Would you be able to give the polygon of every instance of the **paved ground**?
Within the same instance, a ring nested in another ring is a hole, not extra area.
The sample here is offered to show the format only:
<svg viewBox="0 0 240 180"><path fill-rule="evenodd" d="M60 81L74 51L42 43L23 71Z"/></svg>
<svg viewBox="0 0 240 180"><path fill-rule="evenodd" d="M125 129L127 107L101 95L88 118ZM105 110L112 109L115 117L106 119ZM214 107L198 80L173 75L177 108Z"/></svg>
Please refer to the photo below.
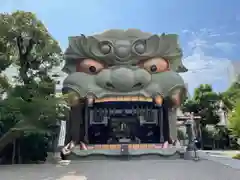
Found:
<svg viewBox="0 0 240 180"><path fill-rule="evenodd" d="M237 154L240 154L240 151L238 150L212 150L208 151L202 151L210 155L212 154L213 155L217 155L229 157L232 157Z"/></svg>
<svg viewBox="0 0 240 180"><path fill-rule="evenodd" d="M229 166L236 169L240 170L240 160L234 159L232 159L232 156L240 153L239 151L199 151L200 156L203 158L214 161L215 162L221 163L221 164Z"/></svg>
<svg viewBox="0 0 240 180"><path fill-rule="evenodd" d="M3 180L86 180L84 179L91 180L193 180L239 180L240 174L240 170L234 169L216 162L204 160L198 161L198 162L182 160L134 160L130 161L106 160L98 160L100 161L72 162L70 165L62 167L57 167L54 165L47 164L37 165L25 165L3 166L0 167L0 179Z"/></svg>

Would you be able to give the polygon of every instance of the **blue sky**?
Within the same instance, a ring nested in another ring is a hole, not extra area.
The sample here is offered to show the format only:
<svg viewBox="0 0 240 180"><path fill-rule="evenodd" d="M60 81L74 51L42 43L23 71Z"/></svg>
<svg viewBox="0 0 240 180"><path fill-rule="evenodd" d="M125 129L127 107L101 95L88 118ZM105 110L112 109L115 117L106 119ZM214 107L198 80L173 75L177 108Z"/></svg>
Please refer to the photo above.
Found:
<svg viewBox="0 0 240 180"><path fill-rule="evenodd" d="M238 10L240 6L240 1L236 0L227 1L223 0L142 0L61 0L1 0L0 12L10 12L16 10L23 10L35 12L48 28L51 34L59 41L62 48L65 49L68 43L67 37L73 35L88 34L99 32L112 28L138 28L144 31L156 33L177 33L180 37L180 42L184 51L184 63L191 71L182 75L188 84L191 93L196 86L202 83L211 83L216 91L223 91L229 86L229 71L233 71L230 65L232 61L239 61L238 52L240 52L240 13Z"/></svg>

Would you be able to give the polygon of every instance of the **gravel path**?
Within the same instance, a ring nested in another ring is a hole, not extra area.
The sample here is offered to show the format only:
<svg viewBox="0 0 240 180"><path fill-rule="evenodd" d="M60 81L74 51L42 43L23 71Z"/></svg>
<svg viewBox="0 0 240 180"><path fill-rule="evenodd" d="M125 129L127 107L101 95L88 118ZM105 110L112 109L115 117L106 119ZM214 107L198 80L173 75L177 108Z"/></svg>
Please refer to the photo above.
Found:
<svg viewBox="0 0 240 180"><path fill-rule="evenodd" d="M203 180L239 180L240 175L240 171L218 163L206 160L202 160L198 162L182 160L134 160L130 161L106 160L101 160L97 161L87 161L85 162L73 161L67 166L60 167L55 165L48 164L36 165L25 165L3 166L0 167L0 179L3 180L87 180L156 180Z"/></svg>

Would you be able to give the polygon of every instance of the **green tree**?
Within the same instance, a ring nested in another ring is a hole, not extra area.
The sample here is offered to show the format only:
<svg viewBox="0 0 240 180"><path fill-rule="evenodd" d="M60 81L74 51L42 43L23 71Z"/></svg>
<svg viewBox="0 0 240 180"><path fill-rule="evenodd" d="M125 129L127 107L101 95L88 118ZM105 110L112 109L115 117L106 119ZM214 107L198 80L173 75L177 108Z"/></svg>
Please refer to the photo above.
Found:
<svg viewBox="0 0 240 180"><path fill-rule="evenodd" d="M7 66L9 61L13 63L18 66L20 78L18 79L25 84L31 83L33 77L38 77L40 78L47 74L54 66L58 66L61 62L62 58L61 59L62 52L57 41L53 39L41 21L37 19L33 13L29 12L18 11L11 14L0 14L0 22L2 30L0 32L2 43L0 44L7 44L7 45L2 52L5 59Z"/></svg>
<svg viewBox="0 0 240 180"><path fill-rule="evenodd" d="M204 126L208 124L217 124L219 121L219 116L217 115L217 111L219 107L218 104L219 100L221 99L219 94L213 91L211 85L206 84L202 84L197 88L195 89L193 97L191 99L187 99L184 103L181 108L182 108L183 112L194 112L196 116L197 115L201 116L202 120L201 122Z"/></svg>
<svg viewBox="0 0 240 180"><path fill-rule="evenodd" d="M1 72L11 65L18 69L17 83L17 86L8 91L9 99L3 102L7 103L11 101L11 108L16 104L19 111L24 114L26 110L31 120L33 115L40 116L41 102L45 107L52 106L49 109L53 110L54 98L50 95L54 94L55 88L55 83L51 75L52 68L59 66L62 61L62 53L58 43L51 36L40 20L38 20L34 14L30 12L17 11L11 14L0 14L0 22L1 26L0 37L0 43L2 58L0 64ZM9 89L9 87L5 76L1 82L2 89ZM24 112L20 106L25 108Z"/></svg>
<svg viewBox="0 0 240 180"><path fill-rule="evenodd" d="M235 105L235 106L231 112L229 113L228 126L228 127L231 132L235 137L240 138L240 101L238 100Z"/></svg>
<svg viewBox="0 0 240 180"><path fill-rule="evenodd" d="M231 111L233 109L236 104L236 103L240 98L240 84L237 80L237 82L234 82L226 91L221 94L222 99L228 110Z"/></svg>
<svg viewBox="0 0 240 180"><path fill-rule="evenodd" d="M8 13L0 14L0 22L1 26L0 33L0 88L3 92L7 92L7 98L0 101L0 106L1 110L0 115L0 122L4 123L2 130L4 134L0 140L0 150L14 138L20 136L22 132L27 130L36 131L46 131L48 126L55 123L59 113L57 110L63 110L58 105L59 99L54 97L55 87L54 77L58 75L52 73L52 69L60 65L62 61L62 51L57 42L49 33L46 28L40 20L38 20L34 14L30 12L16 11L16 12L9 14ZM14 77L16 84L12 87L2 72L11 66L18 70L18 75Z"/></svg>

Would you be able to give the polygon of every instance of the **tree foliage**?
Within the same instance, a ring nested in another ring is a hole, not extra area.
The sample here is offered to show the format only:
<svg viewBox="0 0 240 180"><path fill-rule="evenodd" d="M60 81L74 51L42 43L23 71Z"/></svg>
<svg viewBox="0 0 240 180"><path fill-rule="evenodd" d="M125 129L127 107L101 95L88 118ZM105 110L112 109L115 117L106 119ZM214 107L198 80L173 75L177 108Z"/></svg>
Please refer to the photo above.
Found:
<svg viewBox="0 0 240 180"><path fill-rule="evenodd" d="M0 50L2 57L0 67L2 71L11 65L17 68L18 72L17 80L18 82L16 86L9 91L9 86L6 78L0 82L2 89L8 89L8 98L2 102L5 108L10 109L10 112L18 112L26 119L39 119L35 117L47 115L51 116L51 111L55 113L54 109L56 104L55 98L50 95L55 93L55 83L51 75L51 70L62 62L62 53L57 41L53 39L41 21L37 19L35 15L30 12L17 11L11 14L0 14L0 22L1 26L0 37Z"/></svg>
<svg viewBox="0 0 240 180"><path fill-rule="evenodd" d="M226 91L221 94L222 98L222 99L224 102L224 103L230 112L233 109L236 104L236 103L240 98L240 83L238 82L234 82Z"/></svg>
<svg viewBox="0 0 240 180"><path fill-rule="evenodd" d="M232 134L237 137L240 138L240 101L238 100L235 105L235 106L231 112L229 114L228 127Z"/></svg>
<svg viewBox="0 0 240 180"><path fill-rule="evenodd" d="M182 106L183 113L184 112L193 112L197 115L201 116L202 117L202 121L201 121L203 125L210 124L217 124L219 121L219 116L217 115L217 111L219 107L218 104L219 100L221 99L219 94L213 91L211 85L206 84L202 84L197 88L195 89L193 97L191 99L187 99Z"/></svg>
<svg viewBox="0 0 240 180"><path fill-rule="evenodd" d="M6 63L3 64L9 64L9 61L14 63L19 66L19 72L22 80L25 84L28 83L28 76L41 76L47 73L47 71L52 69L53 66L58 66L61 62L61 50L57 41L53 39L46 28L40 20L38 20L34 14L30 12L17 11L11 14L1 14L0 18L0 22L2 29L0 33L1 37L1 44L5 44L1 51L4 55ZM33 71L37 69L37 72Z"/></svg>
<svg viewBox="0 0 240 180"><path fill-rule="evenodd" d="M56 67L60 65L62 61L62 52L58 43L50 34L42 22L31 12L18 11L11 13L4 13L0 14L0 85L0 97L3 92L7 92L7 98L0 100L0 131L1 131L0 135L8 134L9 130L12 129L26 130L31 129L34 131L45 131L50 125L55 123L58 118L59 114L62 109L59 105L59 99L54 97L55 89L55 82L52 71ZM17 70L17 75L14 76L15 84L11 84L3 72L8 68L12 68Z"/></svg>
<svg viewBox="0 0 240 180"><path fill-rule="evenodd" d="M235 82L226 90L226 91L221 94L222 98L228 109L228 127L232 134L237 137L240 137L240 85L239 80Z"/></svg>

